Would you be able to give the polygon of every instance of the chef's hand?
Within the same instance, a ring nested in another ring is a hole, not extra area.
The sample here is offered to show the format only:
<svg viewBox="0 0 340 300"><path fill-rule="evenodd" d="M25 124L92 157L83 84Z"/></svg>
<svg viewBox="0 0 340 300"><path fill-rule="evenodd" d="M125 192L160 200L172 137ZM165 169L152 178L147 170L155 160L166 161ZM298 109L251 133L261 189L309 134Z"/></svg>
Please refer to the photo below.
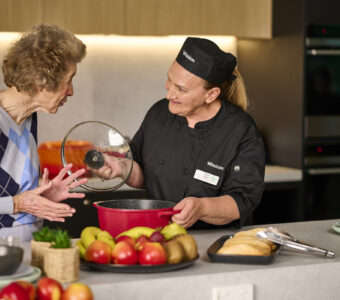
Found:
<svg viewBox="0 0 340 300"><path fill-rule="evenodd" d="M69 198L84 198L86 194L82 193L70 193L69 191L74 188L86 183L88 178L82 178L77 181L73 181L77 178L84 174L87 171L84 169L80 169L68 176L64 180L64 178L68 171L72 169L72 164L68 164L67 166L62 169L59 173L51 182L52 184L50 188L41 193L41 197L42 196L54 202L59 202ZM41 185L46 185L49 181L48 179L49 173L47 168L45 168L42 177Z"/></svg>
<svg viewBox="0 0 340 300"><path fill-rule="evenodd" d="M36 216L42 218L52 221L64 222L66 217L71 217L75 213L75 209L66 204L60 203L56 203L42 196L42 194L47 193L52 188L53 184L51 180L49 183L32 190L24 192L13 197L14 205L14 214L25 212Z"/></svg>
<svg viewBox="0 0 340 300"><path fill-rule="evenodd" d="M201 218L202 214L202 207L201 198L192 197L188 197L183 199L174 207L174 210L181 210L180 214L176 214L172 217L172 221L184 227L185 228L187 228L193 225L197 220Z"/></svg>
<svg viewBox="0 0 340 300"><path fill-rule="evenodd" d="M112 179L116 177L126 178L127 174L127 165L125 164L129 163L129 160L123 158L119 158L112 156L111 156L104 154L104 166L97 170L93 169L90 168L91 173L96 175L100 178L108 180Z"/></svg>

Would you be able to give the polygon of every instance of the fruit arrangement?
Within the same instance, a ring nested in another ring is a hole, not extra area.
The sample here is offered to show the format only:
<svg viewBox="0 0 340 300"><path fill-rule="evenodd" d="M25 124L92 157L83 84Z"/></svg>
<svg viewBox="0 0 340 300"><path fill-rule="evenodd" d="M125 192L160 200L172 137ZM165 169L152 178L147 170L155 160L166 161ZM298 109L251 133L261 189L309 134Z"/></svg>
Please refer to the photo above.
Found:
<svg viewBox="0 0 340 300"><path fill-rule="evenodd" d="M185 229L176 223L172 223L162 228L135 227L121 233L114 238L107 232L95 227L87 227L82 230L80 239L76 243L79 248L81 258L89 262L100 264L108 264L137 265L135 264L147 265L175 264L195 259L198 255L197 243L192 235L188 234Z"/></svg>
<svg viewBox="0 0 340 300"><path fill-rule="evenodd" d="M27 281L14 281L2 288L0 292L0 299L11 300L56 300L94 300L93 294L90 288L85 284L78 282L73 283L69 285L64 289L60 282L54 279L47 277L43 277L38 280L36 287L31 283Z"/></svg>

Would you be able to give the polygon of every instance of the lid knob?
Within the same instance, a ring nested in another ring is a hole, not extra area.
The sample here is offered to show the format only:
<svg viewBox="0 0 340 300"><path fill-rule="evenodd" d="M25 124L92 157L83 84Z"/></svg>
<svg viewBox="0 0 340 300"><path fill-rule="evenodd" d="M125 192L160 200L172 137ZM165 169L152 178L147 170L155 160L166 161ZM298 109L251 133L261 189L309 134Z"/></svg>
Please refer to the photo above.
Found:
<svg viewBox="0 0 340 300"><path fill-rule="evenodd" d="M93 169L100 169L104 164L104 158L103 154L99 151L95 150L89 150L86 154L84 159L84 163Z"/></svg>

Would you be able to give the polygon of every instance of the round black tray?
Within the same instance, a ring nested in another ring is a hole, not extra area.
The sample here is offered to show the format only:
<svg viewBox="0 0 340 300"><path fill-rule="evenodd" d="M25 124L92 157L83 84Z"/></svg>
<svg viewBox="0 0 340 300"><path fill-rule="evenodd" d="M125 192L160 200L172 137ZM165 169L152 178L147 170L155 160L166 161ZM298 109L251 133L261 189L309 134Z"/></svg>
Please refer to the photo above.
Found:
<svg viewBox="0 0 340 300"><path fill-rule="evenodd" d="M151 273L166 272L173 271L189 267L189 266L193 265L196 260L200 257L198 256L193 260L183 262L176 264L148 265L138 265L140 264L132 265L106 264L100 264L88 262L82 259L81 260L81 264L91 269L99 270L108 272L121 273Z"/></svg>

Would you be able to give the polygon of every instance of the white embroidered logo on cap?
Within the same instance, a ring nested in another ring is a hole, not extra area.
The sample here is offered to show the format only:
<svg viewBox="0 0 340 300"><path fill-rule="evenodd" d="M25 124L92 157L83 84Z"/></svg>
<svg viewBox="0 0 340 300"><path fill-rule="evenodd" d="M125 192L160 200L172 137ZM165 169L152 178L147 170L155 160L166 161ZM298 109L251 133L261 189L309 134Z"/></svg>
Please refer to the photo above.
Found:
<svg viewBox="0 0 340 300"><path fill-rule="evenodd" d="M194 63L195 63L195 59L188 54L184 49L183 51L183 55L189 60Z"/></svg>

